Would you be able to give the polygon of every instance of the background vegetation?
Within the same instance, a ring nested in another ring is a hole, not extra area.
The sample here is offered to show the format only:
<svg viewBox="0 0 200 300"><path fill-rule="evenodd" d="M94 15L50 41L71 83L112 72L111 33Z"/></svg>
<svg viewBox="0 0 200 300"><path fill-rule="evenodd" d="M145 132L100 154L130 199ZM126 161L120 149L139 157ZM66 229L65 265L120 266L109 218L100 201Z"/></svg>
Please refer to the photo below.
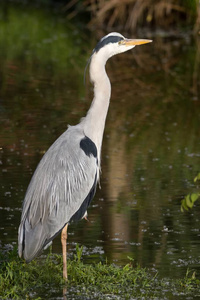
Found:
<svg viewBox="0 0 200 300"><path fill-rule="evenodd" d="M156 29L161 28L165 30L182 29L189 29L198 34L200 29L200 2L196 0L121 0L72 0L68 1L64 0L43 0L25 1L15 0L11 2L33 3L37 6L52 7L52 5L58 9L64 15L71 20L75 17L80 21L84 21L91 29L102 28L106 30L111 30L112 28L134 32L141 28ZM9 2L4 0L1 2Z"/></svg>
<svg viewBox="0 0 200 300"><path fill-rule="evenodd" d="M73 0L66 6L67 10L75 5L75 9L78 13L82 7L82 11L87 10L90 14L91 19L89 24L106 28L110 28L117 27L122 30L136 31L139 28L145 26L153 29L160 27L166 29L178 28L188 26L194 30L198 34L200 22L200 4L198 0L126 0L95 0L97 1L89 0ZM71 15L72 17L76 12L73 11Z"/></svg>

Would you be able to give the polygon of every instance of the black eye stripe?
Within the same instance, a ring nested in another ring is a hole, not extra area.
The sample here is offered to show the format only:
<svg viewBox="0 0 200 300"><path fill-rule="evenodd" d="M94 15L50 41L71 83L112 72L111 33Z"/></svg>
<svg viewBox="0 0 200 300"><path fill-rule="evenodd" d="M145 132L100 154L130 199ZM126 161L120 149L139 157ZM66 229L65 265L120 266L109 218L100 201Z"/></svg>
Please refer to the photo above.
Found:
<svg viewBox="0 0 200 300"><path fill-rule="evenodd" d="M94 49L94 52L97 52L106 45L110 43L116 43L122 40L123 40L123 38L118 36L109 36L107 37L102 40L100 40Z"/></svg>

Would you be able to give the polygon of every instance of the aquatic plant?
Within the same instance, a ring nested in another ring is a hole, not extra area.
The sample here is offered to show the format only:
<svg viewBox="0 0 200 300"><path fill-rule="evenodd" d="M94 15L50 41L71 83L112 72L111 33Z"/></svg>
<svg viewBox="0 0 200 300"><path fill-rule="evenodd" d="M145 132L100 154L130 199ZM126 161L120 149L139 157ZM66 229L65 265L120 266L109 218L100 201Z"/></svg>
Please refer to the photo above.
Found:
<svg viewBox="0 0 200 300"><path fill-rule="evenodd" d="M194 204L200 197L200 192L193 192L195 193L190 193L185 196L181 201L181 210L182 212L187 211L193 208ZM200 179L200 173L198 173L198 175L194 178L194 182L197 183Z"/></svg>

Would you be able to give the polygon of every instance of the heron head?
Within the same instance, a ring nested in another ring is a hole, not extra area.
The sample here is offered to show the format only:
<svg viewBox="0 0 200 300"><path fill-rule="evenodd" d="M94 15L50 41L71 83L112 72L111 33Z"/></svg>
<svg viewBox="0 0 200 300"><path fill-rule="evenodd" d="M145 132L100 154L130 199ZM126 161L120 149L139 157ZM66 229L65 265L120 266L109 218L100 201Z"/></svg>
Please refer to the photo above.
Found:
<svg viewBox="0 0 200 300"><path fill-rule="evenodd" d="M87 68L87 67L92 60L93 62L93 66L96 72L96 63L98 62L101 64L106 64L107 60L111 57L117 54L125 52L132 49L133 48L137 45L141 45L143 44L152 42L152 40L144 39L127 39L122 35L121 34L116 32L112 32L105 36L98 42L96 46L93 50L91 57L89 59L85 68L84 77L84 83L85 81L85 76Z"/></svg>
<svg viewBox="0 0 200 300"><path fill-rule="evenodd" d="M114 55L125 52L133 48L137 45L140 45L152 42L152 40L142 39L127 39L122 35L121 34L116 32L112 32L102 38L97 44L93 51L93 54L104 53L105 58L109 58L113 56Z"/></svg>

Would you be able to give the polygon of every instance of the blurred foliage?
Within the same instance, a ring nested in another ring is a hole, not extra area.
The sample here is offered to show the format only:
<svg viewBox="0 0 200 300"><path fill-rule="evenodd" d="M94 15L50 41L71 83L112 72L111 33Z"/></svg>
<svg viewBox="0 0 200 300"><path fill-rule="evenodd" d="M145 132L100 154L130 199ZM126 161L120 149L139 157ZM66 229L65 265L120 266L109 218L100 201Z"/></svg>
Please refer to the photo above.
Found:
<svg viewBox="0 0 200 300"><path fill-rule="evenodd" d="M187 211L193 208L194 204L200 197L200 192L197 193L187 194L181 202L181 211L184 212L186 210ZM198 173L198 175L194 178L194 182L197 183L197 181L200 181L200 173Z"/></svg>
<svg viewBox="0 0 200 300"><path fill-rule="evenodd" d="M200 173L198 173L198 175L194 178L194 182L197 182L199 180L200 182Z"/></svg>
<svg viewBox="0 0 200 300"><path fill-rule="evenodd" d="M197 32L200 30L200 5L198 0L167 0L169 1L161 0L128 0L124 1L118 0L99 0L95 1L91 0L71 0L69 7L75 4L79 7L81 2L91 14L91 19L90 26L99 26L105 28L114 28L112 27L133 31L141 27L147 26L153 28L161 27L168 30L173 28L189 26Z"/></svg>
<svg viewBox="0 0 200 300"><path fill-rule="evenodd" d="M6 64L8 60L18 59L21 63L29 64L31 68L41 66L48 67L50 71L53 69L65 72L73 72L74 68L81 66L84 56L80 56L83 49L79 48L82 43L82 39L79 33L78 28L69 23L62 14L57 14L52 11L40 9L32 5L12 4L3 4L1 1L0 6L0 24L1 28L0 35L0 54Z"/></svg>
<svg viewBox="0 0 200 300"><path fill-rule="evenodd" d="M39 5L45 7L55 7L64 15L69 19L76 17L76 22L79 22L80 18L83 22L88 23L91 28L102 28L106 30L113 28L118 28L118 30L128 30L132 32L144 27L153 29L162 28L166 30L189 28L193 28L194 32L198 33L200 29L200 5L198 0L139 0L127 0L123 1L119 0L68 0L70 1L62 0L59 1L55 0L33 0L35 1L28 1L33 4ZM25 1L13 0L14 3L24 2Z"/></svg>

